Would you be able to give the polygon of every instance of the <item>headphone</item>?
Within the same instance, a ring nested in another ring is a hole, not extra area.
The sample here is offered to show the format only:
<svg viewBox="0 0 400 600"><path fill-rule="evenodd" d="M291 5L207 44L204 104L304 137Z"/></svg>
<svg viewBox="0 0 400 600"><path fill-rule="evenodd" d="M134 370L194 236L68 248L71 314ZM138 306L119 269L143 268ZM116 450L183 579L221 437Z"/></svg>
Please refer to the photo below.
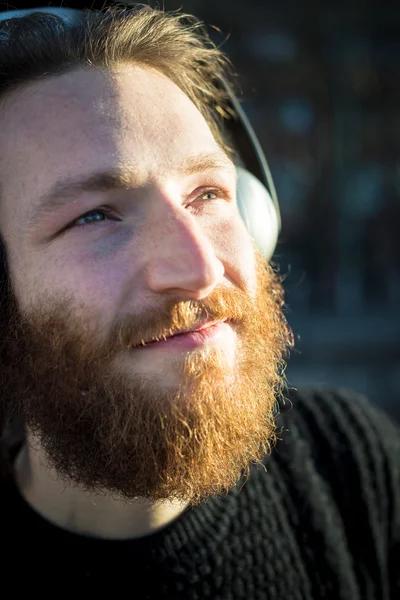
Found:
<svg viewBox="0 0 400 600"><path fill-rule="evenodd" d="M237 202L240 214L250 235L253 239L258 249L267 260L271 259L275 249L281 228L281 217L275 188L269 167L263 151L251 124L238 99L228 84L222 80L221 84L227 93L231 106L236 114L237 118L228 120L227 129L239 151L239 155L243 166L237 166ZM86 12L78 9L62 7L43 7L39 8L14 10L0 13L0 21L12 18L16 18L37 12L51 13L60 17L66 22L77 23Z"/></svg>

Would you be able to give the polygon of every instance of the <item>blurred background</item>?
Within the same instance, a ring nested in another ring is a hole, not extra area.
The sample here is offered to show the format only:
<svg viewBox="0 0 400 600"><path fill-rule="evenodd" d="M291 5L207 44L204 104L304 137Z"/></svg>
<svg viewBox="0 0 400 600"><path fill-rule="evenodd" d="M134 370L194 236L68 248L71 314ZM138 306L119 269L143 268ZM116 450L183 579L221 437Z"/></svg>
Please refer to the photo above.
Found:
<svg viewBox="0 0 400 600"><path fill-rule="evenodd" d="M219 28L223 32L212 37L223 44L241 78L244 106L266 153L276 185L284 225L274 260L285 276L288 316L297 343L286 372L290 385L325 383L348 387L365 394L400 422L400 104L400 6L398 1L338 0L332 2L317 0L165 0L157 4L167 10L182 9ZM76 2L46 2L12 2L9 7L52 5L77 6ZM98 9L103 3L94 1L87 4Z"/></svg>

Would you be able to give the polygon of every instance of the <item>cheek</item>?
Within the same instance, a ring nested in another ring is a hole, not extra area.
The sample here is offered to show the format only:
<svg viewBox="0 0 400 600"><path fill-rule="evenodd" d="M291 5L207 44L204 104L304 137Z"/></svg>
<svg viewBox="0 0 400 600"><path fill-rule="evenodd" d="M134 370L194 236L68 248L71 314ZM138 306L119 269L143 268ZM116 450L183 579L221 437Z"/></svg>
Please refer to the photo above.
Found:
<svg viewBox="0 0 400 600"><path fill-rule="evenodd" d="M26 258L15 261L11 269L13 290L22 308L26 308L29 304L38 302L45 296L63 298L69 298L83 308L99 309L103 315L108 314L112 315L118 310L128 284L128 278L132 279L132 264L129 272L127 261L109 260L99 261L87 258L77 253L67 251L59 254L55 253L50 256L41 255L35 253Z"/></svg>
<svg viewBox="0 0 400 600"><path fill-rule="evenodd" d="M255 293L256 285L256 267L255 246L241 217L239 213L230 219L218 224L218 227L213 231L214 247L218 258L224 263L227 274L237 285L239 282L251 293Z"/></svg>

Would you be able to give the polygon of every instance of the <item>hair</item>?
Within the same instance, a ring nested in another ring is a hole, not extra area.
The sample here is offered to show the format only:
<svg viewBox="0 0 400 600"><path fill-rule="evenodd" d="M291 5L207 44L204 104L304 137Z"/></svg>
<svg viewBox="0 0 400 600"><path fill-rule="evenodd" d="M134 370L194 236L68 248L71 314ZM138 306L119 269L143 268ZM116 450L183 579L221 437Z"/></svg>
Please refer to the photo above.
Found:
<svg viewBox="0 0 400 600"><path fill-rule="evenodd" d="M204 117L218 144L231 156L233 151L223 133L223 120L233 115L228 103L228 95L221 81L233 83L230 60L212 41L204 24L194 16L178 12L166 12L143 5L136 5L130 8L114 6L98 11L82 11L82 19L71 21L51 13L36 12L20 17L0 21L0 111L14 92L21 91L33 82L69 72L81 67L110 69L121 64L134 64L157 70L173 81L192 101ZM7 272L6 248L0 232L0 307L9 292ZM4 193L0 182L0 200Z"/></svg>

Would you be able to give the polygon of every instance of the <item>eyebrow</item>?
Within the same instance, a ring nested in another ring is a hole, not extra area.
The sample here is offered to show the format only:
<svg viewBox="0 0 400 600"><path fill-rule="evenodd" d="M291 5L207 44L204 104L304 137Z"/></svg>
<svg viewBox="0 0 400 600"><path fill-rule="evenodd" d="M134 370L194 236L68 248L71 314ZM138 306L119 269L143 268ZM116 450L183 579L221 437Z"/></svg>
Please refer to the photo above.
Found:
<svg viewBox="0 0 400 600"><path fill-rule="evenodd" d="M28 218L29 226L33 226L53 210L69 203L82 192L98 192L124 189L128 190L138 186L139 170L131 166L115 167L105 171L97 171L83 175L63 178L57 181L42 195L34 202L32 210ZM236 172L235 165L226 154L222 152L205 152L189 155L185 158L184 162L173 170L183 176L189 176L200 172L214 170L222 170Z"/></svg>

